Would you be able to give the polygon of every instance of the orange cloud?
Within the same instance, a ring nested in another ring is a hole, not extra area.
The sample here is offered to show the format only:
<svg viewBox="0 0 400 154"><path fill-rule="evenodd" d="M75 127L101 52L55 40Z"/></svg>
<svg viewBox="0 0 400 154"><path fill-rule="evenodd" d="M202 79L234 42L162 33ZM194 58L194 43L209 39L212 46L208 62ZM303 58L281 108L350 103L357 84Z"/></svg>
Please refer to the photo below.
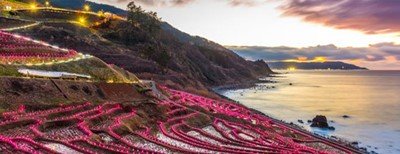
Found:
<svg viewBox="0 0 400 154"><path fill-rule="evenodd" d="M327 57L319 56L317 58L316 56L313 60L313 62L321 62L322 63L327 61Z"/></svg>
<svg viewBox="0 0 400 154"><path fill-rule="evenodd" d="M385 59L389 62L397 62L397 58L394 56L386 56Z"/></svg>
<svg viewBox="0 0 400 154"><path fill-rule="evenodd" d="M309 59L306 57L302 56L297 58L299 62L300 61L307 61Z"/></svg>

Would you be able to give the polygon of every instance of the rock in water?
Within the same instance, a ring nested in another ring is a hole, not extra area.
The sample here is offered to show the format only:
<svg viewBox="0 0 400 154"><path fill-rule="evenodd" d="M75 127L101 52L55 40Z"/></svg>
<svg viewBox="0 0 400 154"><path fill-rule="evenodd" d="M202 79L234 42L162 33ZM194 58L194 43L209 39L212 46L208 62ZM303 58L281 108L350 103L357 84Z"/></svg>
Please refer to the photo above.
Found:
<svg viewBox="0 0 400 154"><path fill-rule="evenodd" d="M327 120L328 119L324 116L322 115L318 115L314 118L313 118L311 126L312 127L326 128L329 127Z"/></svg>
<svg viewBox="0 0 400 154"><path fill-rule="evenodd" d="M342 117L346 119L351 117L347 115L343 115Z"/></svg>
<svg viewBox="0 0 400 154"><path fill-rule="evenodd" d="M328 121L326 117L322 115L318 115L314 118L313 118L312 122L311 127L326 128L332 130L336 129L335 128L331 126L329 126Z"/></svg>

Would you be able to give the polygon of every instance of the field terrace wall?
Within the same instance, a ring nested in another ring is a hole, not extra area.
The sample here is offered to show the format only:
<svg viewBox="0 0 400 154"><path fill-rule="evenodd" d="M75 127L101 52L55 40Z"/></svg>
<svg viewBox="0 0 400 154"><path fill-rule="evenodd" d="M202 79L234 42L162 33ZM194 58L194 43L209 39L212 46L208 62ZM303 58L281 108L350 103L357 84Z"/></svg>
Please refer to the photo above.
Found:
<svg viewBox="0 0 400 154"><path fill-rule="evenodd" d="M3 29L8 29L18 27L22 27L28 25L34 24L36 22L30 21L28 21L19 19L15 19L4 17L0 17L0 30Z"/></svg>
<svg viewBox="0 0 400 154"><path fill-rule="evenodd" d="M126 102L131 102L147 100L147 96L140 94L136 89L137 87L131 84L115 84L111 83L107 84L92 82L85 82L73 81L57 80L37 79L33 79L1 77L0 80L0 112L1 112L9 108L16 108L18 105L23 104L34 106L51 106L60 103L69 103L89 101L96 103L99 102L111 101ZM120 86L124 88L115 88Z"/></svg>

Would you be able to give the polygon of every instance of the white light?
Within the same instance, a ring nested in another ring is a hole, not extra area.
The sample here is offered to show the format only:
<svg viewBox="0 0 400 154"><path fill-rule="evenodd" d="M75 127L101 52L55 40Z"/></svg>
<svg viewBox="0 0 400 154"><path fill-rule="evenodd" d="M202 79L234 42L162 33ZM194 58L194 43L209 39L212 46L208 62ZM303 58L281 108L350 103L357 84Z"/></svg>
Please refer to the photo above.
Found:
<svg viewBox="0 0 400 154"><path fill-rule="evenodd" d="M5 7L7 11L13 10L12 9L12 7L11 6L7 6Z"/></svg>

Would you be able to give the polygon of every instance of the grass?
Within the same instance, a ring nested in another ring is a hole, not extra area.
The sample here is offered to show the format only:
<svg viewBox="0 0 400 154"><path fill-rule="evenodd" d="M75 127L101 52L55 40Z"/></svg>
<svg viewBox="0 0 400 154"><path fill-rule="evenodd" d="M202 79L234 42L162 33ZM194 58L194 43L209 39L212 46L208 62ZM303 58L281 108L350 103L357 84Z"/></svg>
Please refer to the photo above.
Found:
<svg viewBox="0 0 400 154"><path fill-rule="evenodd" d="M207 126L211 124L212 122L212 121L209 116L208 116L204 114L198 114L195 116L190 117L186 119L185 120L185 121L188 125L193 127L202 128Z"/></svg>
<svg viewBox="0 0 400 154"><path fill-rule="evenodd" d="M92 81L99 82L106 82L111 81L115 83L121 83L129 81L134 82L138 81L138 79L133 73L128 73L121 69L113 69L101 60L97 58L90 58L86 59L64 63L51 65L33 66L26 66L4 65L0 65L0 76L19 77L24 77L24 75L20 74L18 71L19 68L35 69L49 71L56 71L73 73L89 75L92 77Z"/></svg>
<svg viewBox="0 0 400 154"><path fill-rule="evenodd" d="M29 7L29 4L21 2L17 0L4 0L0 2L0 6L10 6L15 9L16 8L25 8Z"/></svg>
<svg viewBox="0 0 400 154"><path fill-rule="evenodd" d="M22 75L18 72L18 70L15 66L11 66L5 65L0 64L0 76L13 76L17 77Z"/></svg>
<svg viewBox="0 0 400 154"><path fill-rule="evenodd" d="M27 67L25 68L37 69L51 71L63 71L73 73L84 74L89 75L91 76L93 81L100 82L106 82L111 80L115 82L124 82L126 77L119 74L118 74L111 69L104 63L99 59L97 58L91 58L87 59L76 61L65 63L53 65L33 66Z"/></svg>

